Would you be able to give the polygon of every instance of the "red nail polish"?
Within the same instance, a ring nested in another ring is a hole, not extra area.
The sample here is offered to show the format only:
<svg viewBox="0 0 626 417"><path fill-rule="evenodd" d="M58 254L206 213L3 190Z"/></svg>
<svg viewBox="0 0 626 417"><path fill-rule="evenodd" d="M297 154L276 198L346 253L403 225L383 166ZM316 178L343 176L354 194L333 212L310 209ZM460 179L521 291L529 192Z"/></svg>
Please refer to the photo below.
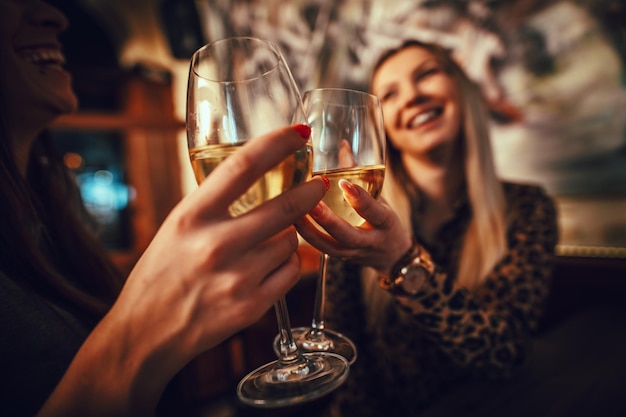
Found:
<svg viewBox="0 0 626 417"><path fill-rule="evenodd" d="M309 139L311 132L311 128L308 126L303 124L293 125L294 130L296 130L301 137L305 139Z"/></svg>
<svg viewBox="0 0 626 417"><path fill-rule="evenodd" d="M329 179L325 176L321 176L322 181L323 180L325 187L326 191L328 191L331 185Z"/></svg>

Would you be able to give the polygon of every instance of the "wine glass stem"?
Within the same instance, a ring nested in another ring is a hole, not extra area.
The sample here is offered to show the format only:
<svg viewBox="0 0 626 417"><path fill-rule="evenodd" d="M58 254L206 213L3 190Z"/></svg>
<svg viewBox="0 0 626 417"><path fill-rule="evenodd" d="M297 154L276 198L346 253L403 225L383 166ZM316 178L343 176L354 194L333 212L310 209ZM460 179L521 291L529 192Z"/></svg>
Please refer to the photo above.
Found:
<svg viewBox="0 0 626 417"><path fill-rule="evenodd" d="M279 361L290 362L298 357L298 349L292 335L288 311L285 297L283 295L274 305L277 318L278 327L280 338L280 354Z"/></svg>
<svg viewBox="0 0 626 417"><path fill-rule="evenodd" d="M329 256L325 253L320 256L320 271L318 277L318 281L316 286L316 290L314 308L312 323L311 325L312 331L317 331L322 332L324 329L324 317L326 294L325 288L327 272L327 265Z"/></svg>

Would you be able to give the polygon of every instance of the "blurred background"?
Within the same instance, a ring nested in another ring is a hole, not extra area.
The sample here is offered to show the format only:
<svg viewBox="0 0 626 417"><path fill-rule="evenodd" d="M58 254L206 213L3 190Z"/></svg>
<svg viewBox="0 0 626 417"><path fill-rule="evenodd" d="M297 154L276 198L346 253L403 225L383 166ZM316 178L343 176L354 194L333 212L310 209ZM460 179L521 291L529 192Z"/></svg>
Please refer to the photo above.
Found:
<svg viewBox="0 0 626 417"><path fill-rule="evenodd" d="M314 87L345 87L367 90L370 67L381 51L410 38L442 44L451 51L472 79L481 86L490 107L492 142L501 177L543 184L559 204L561 236L559 254L566 257L626 258L626 4L621 0L142 0L50 0L70 19L70 28L61 37L80 103L80 112L60 119L53 132L66 157L66 163L75 171L89 207L102 224L104 240L122 269L130 269L170 209L196 185L188 161L184 123L188 65L193 52L207 42L233 35L250 35L268 39L280 45L302 91ZM268 328L234 338L224 352L226 362L201 365L212 372L186 376L195 382L188 397L201 400L229 390L233 380L255 363L264 363L266 359L242 348L249 338L273 337L274 319L269 315ZM292 316L310 318L308 306L290 305ZM306 272L317 268L315 254L303 259Z"/></svg>
<svg viewBox="0 0 626 417"><path fill-rule="evenodd" d="M293 0L287 1L219 0L53 0L69 16L71 27L63 36L67 59L81 103L81 112L94 115L130 114L130 82L144 83L144 90L162 90L164 97L137 96L135 115L118 123L169 130L177 138L165 148L167 159L178 155L178 165L163 169L177 185L173 189L157 187L159 193L173 192L172 202L195 186L186 155L184 131L185 92L189 58L194 51L207 42L232 35L252 35L272 40L281 47L302 90L324 86L339 86L367 90L371 64L381 51L409 38L438 42L450 49L468 73L481 86L490 105L492 121L492 141L500 174L505 178L542 183L560 204L562 237L559 249L563 254L622 256L626 241L626 75L626 13L624 3L618 0ZM128 154L126 125L116 125L104 132L91 122L88 142L82 142L96 160L87 173L81 172L86 192L98 216L127 230L128 220L106 214L109 206L116 211L131 204L137 193L125 172L130 158L140 164L139 156ZM131 246L132 236L120 237L116 244L114 233L107 238L112 246ZM111 161L109 174L101 172L102 157ZM149 105L159 107L161 114L145 111ZM64 136L64 146L81 141ZM151 158L159 159L157 149L147 151ZM149 142L166 139L152 136Z"/></svg>

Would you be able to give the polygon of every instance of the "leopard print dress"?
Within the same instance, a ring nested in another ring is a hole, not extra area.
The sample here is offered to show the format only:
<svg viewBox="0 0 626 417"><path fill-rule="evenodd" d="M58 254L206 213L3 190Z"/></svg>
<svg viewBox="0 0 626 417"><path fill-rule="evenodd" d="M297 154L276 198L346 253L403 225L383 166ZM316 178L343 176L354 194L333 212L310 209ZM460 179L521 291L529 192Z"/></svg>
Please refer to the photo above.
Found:
<svg viewBox="0 0 626 417"><path fill-rule="evenodd" d="M436 265L436 274L414 298L394 297L379 287L365 281L360 267L349 262L331 259L328 273L326 319L327 327L341 332L352 338L358 349L358 359L351 369L348 381L333 394L331 409L328 414L345 417L387 416L419 416L420 412L436 402L439 397L472 380L484 378L509 378L525 361L529 353L531 332L537 328L548 292L555 246L558 239L556 211L553 201L542 188L532 185L503 183L508 209L508 253L494 268L483 284L471 291L453 287L454 275L464 233L471 215L468 203L461 204L453 221L447 223L437 235L437 245L426 246ZM379 292L372 298L372 291L382 292L389 300L377 308L375 318L371 313L373 300L382 299Z"/></svg>

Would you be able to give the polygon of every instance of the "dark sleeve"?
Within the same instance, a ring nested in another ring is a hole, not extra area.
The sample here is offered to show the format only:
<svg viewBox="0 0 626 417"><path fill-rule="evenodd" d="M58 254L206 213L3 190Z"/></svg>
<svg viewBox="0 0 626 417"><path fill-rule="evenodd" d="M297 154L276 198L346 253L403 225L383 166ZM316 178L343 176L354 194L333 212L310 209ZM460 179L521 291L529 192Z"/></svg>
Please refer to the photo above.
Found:
<svg viewBox="0 0 626 417"><path fill-rule="evenodd" d="M84 339L88 331L73 320L67 312L53 307L41 298L23 289L0 271L0 403L6 416L33 416L43 404L63 375Z"/></svg>
<svg viewBox="0 0 626 417"><path fill-rule="evenodd" d="M441 350L460 366L485 376L496 377L506 376L524 362L527 355L531 332L537 328L548 293L555 249L558 237L556 210L552 200L538 187L528 187L524 196L513 201L508 231L508 252L478 287L472 290L455 286L445 273L438 272L415 298L396 297L400 307L412 315L418 327L437 343Z"/></svg>
<svg viewBox="0 0 626 417"><path fill-rule="evenodd" d="M351 339L357 347L358 351L357 360L350 368L350 375L344 384L333 393L332 407L338 407L343 411L339 415L369 417L384 415L386 396L382 395L380 371L381 361L373 341L374 336L367 331L365 307L363 303L363 289L361 285L361 274L362 268L358 265L347 261L331 258L328 263L326 309L326 328L340 332ZM338 415L328 410L324 415Z"/></svg>

